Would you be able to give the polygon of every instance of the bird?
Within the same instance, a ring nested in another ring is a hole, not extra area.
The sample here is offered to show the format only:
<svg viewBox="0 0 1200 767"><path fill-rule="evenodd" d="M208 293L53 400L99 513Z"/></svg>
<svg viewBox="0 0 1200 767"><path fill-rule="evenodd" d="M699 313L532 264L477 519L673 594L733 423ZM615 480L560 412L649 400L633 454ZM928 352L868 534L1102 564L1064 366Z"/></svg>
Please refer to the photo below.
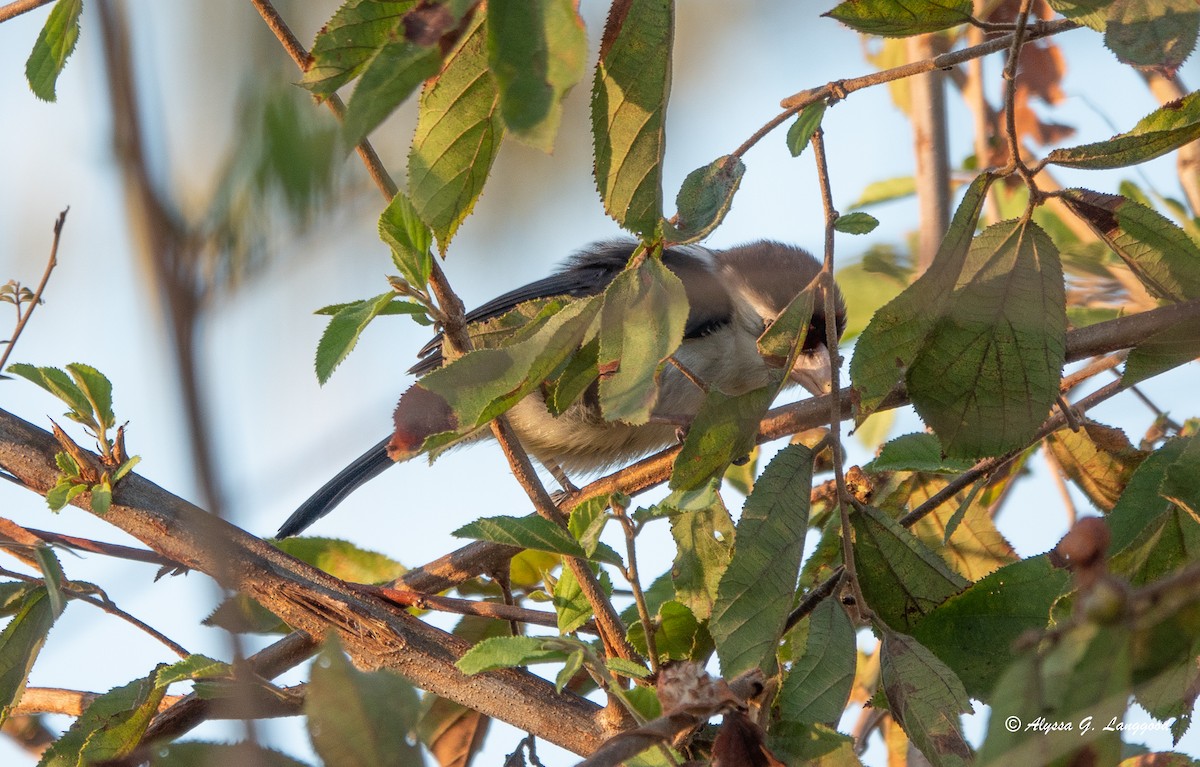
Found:
<svg viewBox="0 0 1200 767"><path fill-rule="evenodd" d="M539 390L527 395L506 413L523 447L562 481L565 473L592 473L625 463L676 443L705 400L705 387L733 396L768 385L777 366L760 356L756 340L819 274L822 263L801 248L767 239L719 251L694 245L664 247L661 262L682 281L689 307L682 343L673 356L680 366L665 365L660 377L658 398L647 423L635 425L604 419L595 382L561 414L552 416ZM499 317L526 301L550 298L583 298L600 294L626 266L640 245L631 239L597 242L580 250L551 275L501 295L466 314L467 325ZM299 506L277 531L280 539L298 534L331 511L359 487L411 453L389 455L389 444L405 435L406 421L423 415L420 407L405 408L403 398L395 416L397 430L353 461ZM820 282L815 282L814 312L803 343L788 376L787 385L799 384L816 396L830 389L831 363L826 345L828 320ZM441 367L445 361L440 333L418 352L419 360L408 372L420 377ZM839 339L846 326L846 303L834 284L835 336ZM486 437L490 432L484 427L462 440L467 443Z"/></svg>

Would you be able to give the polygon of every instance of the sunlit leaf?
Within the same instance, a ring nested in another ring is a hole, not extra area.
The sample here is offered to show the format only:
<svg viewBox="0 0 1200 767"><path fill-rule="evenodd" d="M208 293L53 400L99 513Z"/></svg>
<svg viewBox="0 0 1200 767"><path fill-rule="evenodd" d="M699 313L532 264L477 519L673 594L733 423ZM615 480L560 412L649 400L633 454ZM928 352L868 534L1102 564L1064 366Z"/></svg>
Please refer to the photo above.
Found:
<svg viewBox="0 0 1200 767"><path fill-rule="evenodd" d="M896 37L904 37L937 31L966 23L972 15L971 0L846 0L832 10L822 15L833 18L862 33Z"/></svg>
<svg viewBox="0 0 1200 767"><path fill-rule="evenodd" d="M128 754L139 744L167 689L154 683L157 671L146 677L112 689L92 701L70 728L45 752L41 763L45 765L60 765L93 764L120 758Z"/></svg>
<svg viewBox="0 0 1200 767"><path fill-rule="evenodd" d="M83 0L57 0L40 32L33 49L26 63L25 72L28 83L35 96L45 101L55 102L57 80L74 48L80 32L79 20L83 7Z"/></svg>
<svg viewBox="0 0 1200 767"><path fill-rule="evenodd" d="M354 348L361 334L369 323L397 298L396 292L388 292L378 296L349 304L332 317L318 344L315 360L315 367L319 383L325 383L336 368Z"/></svg>
<svg viewBox="0 0 1200 767"><path fill-rule="evenodd" d="M695 242L707 236L719 225L728 211L745 171L745 166L740 158L726 155L694 171L685 178L676 199L677 213L675 221L664 221L664 237L668 244L683 244Z"/></svg>
<svg viewBox="0 0 1200 767"><path fill-rule="evenodd" d="M300 83L319 98L324 99L358 75L399 26L401 17L416 4L416 0L347 0L321 29L315 39L310 52L311 60Z"/></svg>
<svg viewBox="0 0 1200 767"><path fill-rule="evenodd" d="M1161 107L1145 117L1131 130L1104 141L1075 147L1055 149L1047 157L1047 161L1056 165L1089 169L1109 169L1135 165L1162 155L1200 138L1200 90Z"/></svg>

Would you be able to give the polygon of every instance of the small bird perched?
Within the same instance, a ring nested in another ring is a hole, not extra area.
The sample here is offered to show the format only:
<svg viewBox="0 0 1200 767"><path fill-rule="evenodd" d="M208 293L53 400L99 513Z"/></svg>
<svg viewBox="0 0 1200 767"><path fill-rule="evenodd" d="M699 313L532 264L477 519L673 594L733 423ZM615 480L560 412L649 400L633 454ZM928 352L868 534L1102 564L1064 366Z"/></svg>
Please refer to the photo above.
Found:
<svg viewBox="0 0 1200 767"><path fill-rule="evenodd" d="M773 367L758 353L757 339L818 274L822 265L803 249L769 241L761 241L721 251L694 246L667 248L662 253L662 263L682 281L689 305L682 343L674 354L676 362L704 385L728 395L738 395L769 384ZM637 458L677 442L680 427L690 423L704 402L705 390L674 366L668 364L661 373L659 395L648 423L636 425L604 420L595 384L559 416L552 415L537 390L511 408L506 414L523 447L546 466L571 472L592 472ZM575 255L556 273L505 294L466 314L467 323L476 323L501 316L523 302L554 297L586 297L601 294L627 264L638 245L633 241L596 243ZM396 412L396 431L354 461L302 504L278 530L278 538L298 534L345 499L350 493L394 463L388 445L422 429L405 421L420 419L419 408L401 405ZM801 350L788 376L790 384L801 384L814 395L828 391L831 372L823 291L817 289L811 323ZM421 377L443 365L440 335L418 352L422 359L408 371ZM835 334L840 337L846 322L844 299L835 287ZM483 438L488 431L480 430L465 439Z"/></svg>

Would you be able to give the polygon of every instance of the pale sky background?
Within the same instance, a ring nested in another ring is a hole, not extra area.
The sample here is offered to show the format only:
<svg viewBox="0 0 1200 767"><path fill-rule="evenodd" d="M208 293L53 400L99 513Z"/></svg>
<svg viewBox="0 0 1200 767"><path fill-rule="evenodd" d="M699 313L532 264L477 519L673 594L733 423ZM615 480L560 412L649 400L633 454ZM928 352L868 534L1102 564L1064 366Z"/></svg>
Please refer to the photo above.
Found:
<svg viewBox="0 0 1200 767"><path fill-rule="evenodd" d="M87 5L78 48L58 84L58 104L37 102L24 83L24 63L48 9L0 24L0 95L7 149L0 158L0 275L34 286L42 272L55 215L71 206L53 283L12 360L60 367L75 360L94 365L113 379L118 420L129 420L128 444L142 459L138 472L184 498L197 498L164 327L129 238L120 180L110 150L110 122L95 8ZM235 294L218 298L201 330L206 389L229 518L258 535L270 535L289 512L341 466L387 433L395 400L410 381L404 374L429 332L402 318L377 320L326 387L317 386L312 357L325 322L312 309L382 293L391 263L374 230L381 200L352 156L344 168L352 189L305 233L274 223L268 266ZM685 174L734 148L778 111L778 100L801 89L868 72L857 35L815 14L827 5L756 0L736 4L693 0L679 4L665 179L668 209ZM251 7L235 0L162 3L128 2L156 178L192 211L201 209L236 131L235 97L248 76L297 77ZM579 246L620 232L602 211L591 179L586 82L571 94L554 156L506 142L485 193L453 244L446 270L468 307L540 276ZM527 505L497 449L486 445L450 453L431 468L419 460L391 470L311 529L313 534L343 537L415 566L462 544L449 533L478 516L525 513ZM747 155L747 174L726 222L707 243L718 248L766 236L820 250L823 224L810 154L791 160L780 129ZM30 684L105 691L173 659L169 652L139 631L76 602L55 625ZM152 582L153 567L61 552L68 577L98 583L121 607L154 625L193 651L228 658L227 637L197 624L219 598L213 583L200 573ZM883 87L854 94L829 112L824 122L835 203L844 210L868 182L911 173L910 129ZM1058 36L1068 62L1067 101L1046 115L1081 128L1078 143L1107 138L1158 106L1134 73L1113 58L1086 29ZM1023 557L1049 549L1067 528L1061 504L1038 460L1040 479L1022 481L999 525ZM2 515L28 526L135 545L120 531L72 507L53 517L39 498L0 482ZM849 263L874 243L899 243L914 226L914 205L904 201L874 208L880 227L868 237L839 236L838 259ZM0 382L0 406L38 424L62 413L58 402L26 382ZM1196 368L1191 365L1144 387L1156 402L1183 417L1195 413ZM400 180L415 113L409 107L374 136L386 164ZM1151 420L1147 410L1127 397L1093 411L1095 419L1126 428L1135 443ZM293 720L259 725L267 743L311 760L307 739ZM336 2L281 5L302 40L309 42ZM662 572L672 554L663 524L640 545L643 572ZM971 153L969 116L951 94L952 159ZM1061 173L1059 181L1111 192L1130 173ZM1149 164L1143 171L1159 191L1178 197L1171 156ZM490 737L488 764L514 749L518 735L496 728ZM188 737L229 740L241 734L237 725L211 723ZM606 3L583 2L594 53ZM0 738L0 765L31 765L35 761ZM1195 57L1180 72L1186 85L1200 88L1200 68ZM572 764L572 757L546 746L539 751L548 765ZM1194 730L1177 748L1200 757L1200 735ZM901 416L893 435L921 428L912 413ZM999 56L986 62L997 95ZM977 742L985 719L976 716L967 731ZM871 455L851 439L852 463ZM1151 734L1146 741L1161 749L1170 743ZM272 640L247 639L251 652Z"/></svg>

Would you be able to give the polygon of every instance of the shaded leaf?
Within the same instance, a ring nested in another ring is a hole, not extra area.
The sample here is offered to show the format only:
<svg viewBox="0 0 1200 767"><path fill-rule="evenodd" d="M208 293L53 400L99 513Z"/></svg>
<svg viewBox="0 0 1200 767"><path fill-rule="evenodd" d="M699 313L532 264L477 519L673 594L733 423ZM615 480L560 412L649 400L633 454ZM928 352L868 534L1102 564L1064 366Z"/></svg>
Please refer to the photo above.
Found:
<svg viewBox="0 0 1200 767"><path fill-rule="evenodd" d="M415 0L347 0L321 29L315 39L310 52L311 59L300 84L322 100L361 73L371 59L389 40L400 25L400 18L416 4Z"/></svg>
<svg viewBox="0 0 1200 767"><path fill-rule="evenodd" d="M879 221L869 214L862 212L853 212L838 216L834 223L834 227L837 231L849 234L865 234L871 232L879 225Z"/></svg>
<svg viewBox="0 0 1200 767"><path fill-rule="evenodd" d="M157 670L146 677L112 689L95 699L65 733L46 750L39 764L45 767L61 767L92 764L122 757L131 752L139 743L167 689L154 683Z"/></svg>
<svg viewBox="0 0 1200 767"><path fill-rule="evenodd" d="M587 556L577 540L567 531L546 519L537 516L517 517L500 516L479 519L452 532L455 537L489 541L524 548L533 549L582 558ZM601 546L596 549L594 556L596 560L620 565L620 560L610 547Z"/></svg>
<svg viewBox="0 0 1200 767"><path fill-rule="evenodd" d="M665 140L665 115L670 82L673 29L673 3L668 0L618 0L611 5L602 38L593 86L591 109L596 181L606 212L626 229L645 238L652 237L660 225L662 217L662 162Z"/></svg>
<svg viewBox="0 0 1200 767"><path fill-rule="evenodd" d="M29 673L54 622L55 615L47 590L43 588L36 588L24 593L19 608L0 634L0 722L6 721L12 709L20 700L25 688Z"/></svg>
<svg viewBox="0 0 1200 767"><path fill-rule="evenodd" d="M837 732L834 728L818 724L807 724L785 721L779 721L771 729L767 740L773 752L788 759L789 764L802 764L808 767L862 767L856 754L853 737Z"/></svg>
<svg viewBox="0 0 1200 767"><path fill-rule="evenodd" d="M824 599L805 620L807 635L803 651L793 663L781 687L778 700L781 718L787 722L836 724L845 708L854 681L857 657L855 631L843 608L833 599Z"/></svg>
<svg viewBox="0 0 1200 767"><path fill-rule="evenodd" d="M747 498L738 527L733 557L721 580L709 627L715 641L723 675L728 679L756 667L770 671L788 612L793 604L808 522L809 499L812 481L812 453L802 445L789 445L779 452L763 471L752 494Z"/></svg>
<svg viewBox="0 0 1200 767"><path fill-rule="evenodd" d="M925 432L918 432L899 436L885 443L877 456L863 468L868 471L919 471L936 473L955 474L965 471L973 465L972 461L961 459L952 459L944 455L941 444L936 435Z"/></svg>
<svg viewBox="0 0 1200 767"><path fill-rule="evenodd" d="M372 298L348 304L333 316L327 326L318 344L315 360L315 367L318 380L322 385L327 381L337 367L355 347L361 334L368 324L398 298L396 293L390 291Z"/></svg>
<svg viewBox="0 0 1200 767"><path fill-rule="evenodd" d="M684 605L676 601L667 601L660 606L655 617L655 646L660 660L691 660L711 652L711 641L703 630L695 615ZM642 654L648 654L644 625L639 621L631 626L627 636L631 644ZM697 652L699 647L704 652Z"/></svg>
<svg viewBox="0 0 1200 767"><path fill-rule="evenodd" d="M569 653L557 647L547 647L544 639L524 636L489 637L473 647L456 662L456 666L465 674L475 674L494 670L543 662L564 661Z"/></svg>
<svg viewBox="0 0 1200 767"><path fill-rule="evenodd" d="M820 125L828 104L823 99L809 105L800 112L796 120L789 129L786 136L787 146L792 156L797 157L801 154Z"/></svg>
<svg viewBox="0 0 1200 767"><path fill-rule="evenodd" d="M670 526L676 549L675 558L670 573L677 599L686 606L700 619L709 619L717 596L718 586L732 556L734 541L734 526L728 511L718 495L714 495L713 503L706 508L678 512L670 516Z"/></svg>
<svg viewBox="0 0 1200 767"><path fill-rule="evenodd" d="M384 554L362 548L345 540L317 537L293 537L272 542L277 548L342 580L355 583L376 584L392 581L407 572L407 568Z"/></svg>
<svg viewBox="0 0 1200 767"><path fill-rule="evenodd" d="M626 269L617 275L604 293L603 308L600 318L598 366L601 372L599 387L600 404L606 419L637 425L647 423L658 396L658 377L665 359L675 352L682 340L689 309L687 297L680 279L665 266L659 258L649 257L636 266Z"/></svg>
<svg viewBox="0 0 1200 767"><path fill-rule="evenodd" d="M883 622L897 630L910 631L920 618L969 585L968 581L952 571L944 561L895 520L873 507L866 506L851 516L855 534L855 556L862 592L870 607Z"/></svg>
<svg viewBox="0 0 1200 767"><path fill-rule="evenodd" d="M562 101L566 94L583 76L587 54L586 33L575 3L569 0L530 3L523 0L491 0L487 8L488 64L499 91L501 114L507 127L519 139L546 152L550 151L561 119Z"/></svg>
<svg viewBox="0 0 1200 767"><path fill-rule="evenodd" d="M420 218L410 199L404 192L398 192L380 216L378 226L380 238L391 247L393 261L406 281L415 288L422 289L428 281L432 267L432 233Z"/></svg>
<svg viewBox="0 0 1200 767"><path fill-rule="evenodd" d="M327 767L378 767L420 764L422 760L417 746L409 741L408 736L415 728L420 709L417 691L401 677L387 670L364 673L354 667L331 633L313 667L304 705L313 746Z"/></svg>
<svg viewBox="0 0 1200 767"><path fill-rule="evenodd" d="M1105 46L1112 50L1122 62L1144 69L1152 69L1170 78L1195 49L1200 26L1200 11L1194 3L1187 0L1115 0L1108 14L1104 38Z"/></svg>
<svg viewBox="0 0 1200 767"><path fill-rule="evenodd" d="M1131 476L1120 498L1106 518L1111 536L1109 551L1110 555L1119 553L1144 530L1150 527L1154 520L1172 509L1174 505L1160 494L1160 489L1170 468L1187 452L1194 453L1196 449L1193 445L1195 437L1169 439L1154 452L1144 459Z"/></svg>
<svg viewBox="0 0 1200 767"><path fill-rule="evenodd" d="M224 677L232 675L232 667L227 663L215 660L204 655L192 654L183 659L172 664L158 669L155 676L155 684L162 688L176 682L215 677Z"/></svg>
<svg viewBox="0 0 1200 767"><path fill-rule="evenodd" d="M1050 608L1068 586L1069 578L1065 570L1054 569L1045 555L1012 563L997 570L935 608L915 623L911 634L955 671L970 697L988 701L999 677L1014 659L1013 644L1024 632L1044 629L1049 622Z"/></svg>
<svg viewBox="0 0 1200 767"><path fill-rule="evenodd" d="M249 743L217 743L194 741L176 742L162 744L151 750L149 757L149 767L210 767L214 765L233 765L252 764L258 767L310 767L305 763L280 752Z"/></svg>
<svg viewBox="0 0 1200 767"><path fill-rule="evenodd" d="M379 48L366 66L347 104L343 122L343 130L346 142L351 145L358 143L375 129L427 79L437 74L442 61L438 47L419 45L408 40L389 40Z"/></svg>
<svg viewBox="0 0 1200 767"><path fill-rule="evenodd" d="M1147 454L1133 447L1124 432L1089 420L1084 423L1081 431L1061 430L1047 437L1047 443L1064 474L1082 490L1097 508L1103 511L1110 511L1125 490L1130 478Z"/></svg>
<svg viewBox="0 0 1200 767"><path fill-rule="evenodd" d="M972 245L955 289L930 329L929 337L907 373L908 392L919 415L936 431L949 456L976 457L999 454L1025 445L1044 421L1058 394L1065 349L1066 316L1062 270L1056 247L1035 223L1018 221L994 225L981 234Z"/></svg>
<svg viewBox="0 0 1200 767"><path fill-rule="evenodd" d="M685 179L676 198L677 213L674 221L664 221L664 239L669 244L685 244L695 242L707 236L719 225L728 211L745 171L745 166L740 158L726 155L705 166L692 171Z"/></svg>
<svg viewBox="0 0 1200 767"><path fill-rule="evenodd" d="M884 631L881 650L881 680L891 714L913 743L935 767L972 764L973 754L962 733L960 714L974 712L958 676L912 636Z"/></svg>
<svg viewBox="0 0 1200 767"><path fill-rule="evenodd" d="M431 695L425 698L424 710L417 726L421 742L426 745L440 767L467 767L478 752L488 731L491 719L483 714L443 698Z"/></svg>
<svg viewBox="0 0 1200 767"><path fill-rule="evenodd" d="M432 230L443 253L462 220L470 213L482 190L501 143L504 127L499 115L499 98L494 80L488 73L486 30L482 13L477 13L456 49L451 53L437 78L427 85L421 97L417 129L413 138L408 163L409 192L414 207Z"/></svg>
<svg viewBox="0 0 1200 767"><path fill-rule="evenodd" d="M728 396L714 389L708 393L699 411L689 426L682 448L674 463L670 483L671 489L684 490L701 487L714 478L722 475L731 462L746 457L754 447L759 422L776 396L778 387L768 386L735 396Z"/></svg>
<svg viewBox="0 0 1200 767"><path fill-rule="evenodd" d="M1132 385L1194 360L1200 356L1200 319L1188 318L1171 327L1153 334L1140 341L1127 358L1122 377L1122 384Z"/></svg>

